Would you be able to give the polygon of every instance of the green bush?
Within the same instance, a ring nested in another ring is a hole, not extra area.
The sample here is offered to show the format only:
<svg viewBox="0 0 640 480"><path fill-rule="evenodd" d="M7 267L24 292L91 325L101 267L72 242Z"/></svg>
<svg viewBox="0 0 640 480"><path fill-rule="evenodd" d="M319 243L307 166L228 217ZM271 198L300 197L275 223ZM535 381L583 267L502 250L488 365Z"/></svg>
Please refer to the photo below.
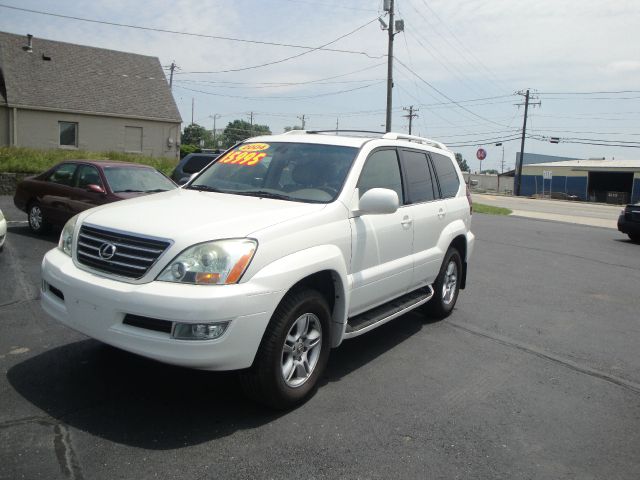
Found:
<svg viewBox="0 0 640 480"><path fill-rule="evenodd" d="M0 147L0 172L23 173L36 174L44 171L61 161L81 159L94 160L115 160L150 165L168 175L172 172L178 162L174 158L150 157L135 154L116 152L92 152L80 150L65 150L59 149L43 150L20 147Z"/></svg>

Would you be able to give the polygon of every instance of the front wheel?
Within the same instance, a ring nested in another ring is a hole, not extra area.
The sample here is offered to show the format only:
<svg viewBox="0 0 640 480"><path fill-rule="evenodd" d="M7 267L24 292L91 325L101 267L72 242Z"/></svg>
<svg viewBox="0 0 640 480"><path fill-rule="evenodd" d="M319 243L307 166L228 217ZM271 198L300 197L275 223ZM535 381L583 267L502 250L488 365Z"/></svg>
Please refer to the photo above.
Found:
<svg viewBox="0 0 640 480"><path fill-rule="evenodd" d="M636 243L640 243L640 234L628 234L629 237L631 241Z"/></svg>
<svg viewBox="0 0 640 480"><path fill-rule="evenodd" d="M28 221L29 227L33 233L40 234L45 233L48 229L48 224L45 220L40 204L38 202L34 202L29 206L28 213Z"/></svg>
<svg viewBox="0 0 640 480"><path fill-rule="evenodd" d="M458 297L460 286L462 267L462 261L459 252L454 248L450 248L446 254L438 276L434 284L434 295L430 301L426 304L425 309L428 316L438 319L443 319L450 315L454 307Z"/></svg>
<svg viewBox="0 0 640 480"><path fill-rule="evenodd" d="M315 290L300 290L289 293L277 308L265 333L252 367L241 374L241 383L246 393L255 400L277 409L289 408L304 401L312 392L324 370L329 356L331 319L328 305L323 296Z"/></svg>

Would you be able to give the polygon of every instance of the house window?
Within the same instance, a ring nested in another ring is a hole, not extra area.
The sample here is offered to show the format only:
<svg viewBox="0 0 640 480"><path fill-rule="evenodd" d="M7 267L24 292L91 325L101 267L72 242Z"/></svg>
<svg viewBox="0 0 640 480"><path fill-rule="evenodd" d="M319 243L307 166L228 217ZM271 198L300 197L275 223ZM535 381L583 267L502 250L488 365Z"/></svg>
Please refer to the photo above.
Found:
<svg viewBox="0 0 640 480"><path fill-rule="evenodd" d="M66 147L78 147L78 123L74 122L69 122L59 121L59 145Z"/></svg>
<svg viewBox="0 0 640 480"><path fill-rule="evenodd" d="M137 127L125 126L125 152L142 152L142 135L143 131L142 127Z"/></svg>

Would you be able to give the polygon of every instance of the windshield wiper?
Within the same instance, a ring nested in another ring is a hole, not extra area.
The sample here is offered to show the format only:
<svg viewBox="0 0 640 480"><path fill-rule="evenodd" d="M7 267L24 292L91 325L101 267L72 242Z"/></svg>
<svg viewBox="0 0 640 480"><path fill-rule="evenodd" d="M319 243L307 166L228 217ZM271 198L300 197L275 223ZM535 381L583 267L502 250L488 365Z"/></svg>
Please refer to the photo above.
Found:
<svg viewBox="0 0 640 480"><path fill-rule="evenodd" d="M261 190L252 190L250 191L241 191L233 192L234 194L252 196L256 196L266 198L285 200L294 200L292 197L287 195L278 193Z"/></svg>
<svg viewBox="0 0 640 480"><path fill-rule="evenodd" d="M222 190L206 185L199 184L197 185L189 185L183 188L187 189L191 189L199 191L215 192L222 193L227 193Z"/></svg>
<svg viewBox="0 0 640 480"><path fill-rule="evenodd" d="M140 193L144 192L142 190L132 189L125 189L123 190L119 190L113 192L115 193Z"/></svg>
<svg viewBox="0 0 640 480"><path fill-rule="evenodd" d="M145 193L154 193L163 192L167 191L167 189L159 188L156 189L146 190Z"/></svg>

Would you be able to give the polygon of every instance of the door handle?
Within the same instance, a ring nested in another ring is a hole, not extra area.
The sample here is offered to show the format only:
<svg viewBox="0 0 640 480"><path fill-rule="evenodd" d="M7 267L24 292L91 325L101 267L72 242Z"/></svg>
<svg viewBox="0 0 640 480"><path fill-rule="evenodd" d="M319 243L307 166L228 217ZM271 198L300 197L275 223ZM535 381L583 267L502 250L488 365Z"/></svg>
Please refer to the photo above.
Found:
<svg viewBox="0 0 640 480"><path fill-rule="evenodd" d="M407 216L406 216L402 219L401 224L404 228L406 228L410 227L413 221Z"/></svg>
<svg viewBox="0 0 640 480"><path fill-rule="evenodd" d="M441 219L445 217L445 210L442 208L441 207L438 211L438 217Z"/></svg>

